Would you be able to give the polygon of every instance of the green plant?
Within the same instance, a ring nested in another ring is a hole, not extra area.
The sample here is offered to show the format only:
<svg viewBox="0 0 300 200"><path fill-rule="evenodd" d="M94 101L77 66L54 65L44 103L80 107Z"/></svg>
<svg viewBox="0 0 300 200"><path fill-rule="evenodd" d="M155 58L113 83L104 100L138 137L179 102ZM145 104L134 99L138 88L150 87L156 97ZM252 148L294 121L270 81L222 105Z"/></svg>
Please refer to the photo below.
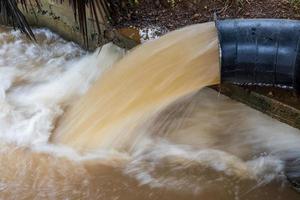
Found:
<svg viewBox="0 0 300 200"><path fill-rule="evenodd" d="M296 7L300 6L300 0L289 0L293 7L294 6L298 6Z"/></svg>

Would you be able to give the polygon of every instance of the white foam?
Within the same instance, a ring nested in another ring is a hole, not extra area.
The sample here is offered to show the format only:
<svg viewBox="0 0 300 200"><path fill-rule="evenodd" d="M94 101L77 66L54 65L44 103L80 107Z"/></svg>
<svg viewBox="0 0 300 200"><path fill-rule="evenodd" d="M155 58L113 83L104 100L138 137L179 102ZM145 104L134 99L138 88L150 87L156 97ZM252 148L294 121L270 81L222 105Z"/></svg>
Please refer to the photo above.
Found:
<svg viewBox="0 0 300 200"><path fill-rule="evenodd" d="M147 139L140 144L143 148L139 147L134 151L132 159L126 167L125 173L134 177L142 184L147 184L153 187L167 187L173 189L182 189L196 193L200 192L214 182L216 183L222 179L221 176L226 177L232 181L237 180L257 180L259 185L267 184L276 179L284 180L283 172L284 166L284 162L278 158L270 156L263 156L253 160L245 161L227 152L216 149L211 149L207 148L203 149L192 148L191 146L174 144L163 140L158 141L149 139ZM163 168L166 173L159 174ZM209 175L212 170L213 174Z"/></svg>
<svg viewBox="0 0 300 200"><path fill-rule="evenodd" d="M67 42L63 40L55 34L45 29L35 29L35 33L38 39L38 45L30 42L18 31L11 31L0 34L3 43L0 47L0 108L1 112L0 119L0 138L5 141L16 143L20 145L35 145L43 143L47 143L53 129L55 120L63 113L62 107L70 103L85 92L93 81L97 79L101 73L124 55L124 51L112 44L108 44L97 50L91 54L86 53L78 46L71 42Z"/></svg>

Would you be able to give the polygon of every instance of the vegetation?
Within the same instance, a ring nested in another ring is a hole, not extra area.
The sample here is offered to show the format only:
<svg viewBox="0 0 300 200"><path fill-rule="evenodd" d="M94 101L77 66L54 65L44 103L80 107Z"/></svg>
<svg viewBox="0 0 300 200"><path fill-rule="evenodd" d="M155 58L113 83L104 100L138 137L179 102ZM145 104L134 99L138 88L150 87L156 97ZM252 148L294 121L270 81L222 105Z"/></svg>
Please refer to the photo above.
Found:
<svg viewBox="0 0 300 200"><path fill-rule="evenodd" d="M15 0L0 0L0 14L2 23L6 24L10 24L17 27L30 38L33 39L34 39L34 35L24 16L19 9L17 5L17 1ZM25 0L20 0L20 1L25 8L26 9L27 9L26 5Z"/></svg>
<svg viewBox="0 0 300 200"><path fill-rule="evenodd" d="M300 0L289 0L293 6L298 7L300 6Z"/></svg>
<svg viewBox="0 0 300 200"><path fill-rule="evenodd" d="M87 22L87 13L86 8L88 7L93 18L96 22L97 28L99 34L101 32L99 22L100 17L105 18L113 24L114 18L110 16L114 16L118 17L115 13L122 13L127 11L129 7L134 5L137 2L130 0L68 0L74 12L74 17L79 24L80 30L84 38L84 42L88 45ZM40 0L0 0L0 19L3 24L8 24L18 28L24 33L31 39L34 39L34 35L29 25L24 16L18 7L20 4L26 12L31 8L40 8ZM57 0L57 3L61 3L66 0Z"/></svg>

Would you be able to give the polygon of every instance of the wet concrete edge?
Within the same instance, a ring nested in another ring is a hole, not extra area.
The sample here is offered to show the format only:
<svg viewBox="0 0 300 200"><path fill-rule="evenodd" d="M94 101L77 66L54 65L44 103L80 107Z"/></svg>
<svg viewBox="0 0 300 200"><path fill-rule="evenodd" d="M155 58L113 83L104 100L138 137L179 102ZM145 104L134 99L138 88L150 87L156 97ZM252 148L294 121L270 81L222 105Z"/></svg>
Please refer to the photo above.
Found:
<svg viewBox="0 0 300 200"><path fill-rule="evenodd" d="M280 121L296 128L300 129L300 110L294 107L267 96L248 89L245 89L237 85L227 84L224 83L217 87L213 87L214 89L227 96L233 99L243 103L270 116Z"/></svg>

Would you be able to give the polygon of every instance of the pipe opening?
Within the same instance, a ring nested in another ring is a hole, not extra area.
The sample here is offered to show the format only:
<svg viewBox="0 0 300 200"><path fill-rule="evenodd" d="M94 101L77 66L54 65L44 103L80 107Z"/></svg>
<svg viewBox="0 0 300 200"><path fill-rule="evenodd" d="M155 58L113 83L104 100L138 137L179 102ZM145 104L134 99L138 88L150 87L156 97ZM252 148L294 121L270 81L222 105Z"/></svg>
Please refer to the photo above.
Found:
<svg viewBox="0 0 300 200"><path fill-rule="evenodd" d="M274 86L279 87L292 88L299 92L300 90L300 71L299 67L300 59L299 55L300 35L300 22L295 20L275 19L234 19L230 20L217 20L216 23L220 43L221 77L222 82L229 82L239 84L249 84Z"/></svg>

